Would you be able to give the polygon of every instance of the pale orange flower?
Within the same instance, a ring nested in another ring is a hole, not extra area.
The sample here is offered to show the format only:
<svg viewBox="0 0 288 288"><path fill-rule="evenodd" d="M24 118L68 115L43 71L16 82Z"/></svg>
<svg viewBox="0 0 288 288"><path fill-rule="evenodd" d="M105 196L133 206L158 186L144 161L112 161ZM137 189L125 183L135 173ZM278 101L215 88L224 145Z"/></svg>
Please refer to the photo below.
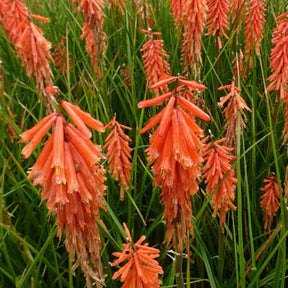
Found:
<svg viewBox="0 0 288 288"><path fill-rule="evenodd" d="M174 20L175 24L177 29L180 29L182 24L184 11L185 11L184 8L183 1L181 0L170 0L170 6Z"/></svg>
<svg viewBox="0 0 288 288"><path fill-rule="evenodd" d="M200 69L202 65L201 46L202 41L201 40L202 34L205 24L206 15L207 9L206 0L198 0L194 1L185 1L181 4L183 7L183 36L183 41L181 49L181 60L184 66L184 71L190 71L192 67L192 72L196 78L196 79L200 79Z"/></svg>
<svg viewBox="0 0 288 288"><path fill-rule="evenodd" d="M208 10L206 28L207 26L208 32L205 34L215 36L217 37L217 44L220 50L222 47L221 38L222 36L227 39L228 39L226 32L230 30L229 23L229 13L231 4L231 0L207 0Z"/></svg>
<svg viewBox="0 0 288 288"><path fill-rule="evenodd" d="M149 163L153 164L152 169L155 186L162 186L161 201L164 205L164 217L166 221L167 229L165 240L168 244L173 238L174 246L179 253L182 251L183 243L188 232L193 233L193 229L191 221L192 213L192 208L190 197L198 192L198 187L197 180L201 176L200 167L203 160L200 154L202 147L202 143L199 138L203 133L201 128L195 123L195 116L209 122L210 117L193 103L184 97L185 89L192 91L201 91L205 89L205 86L194 81L189 81L182 77L168 76L153 85L151 88L156 89L168 84L174 82L176 86L173 90L153 99L145 100L138 103L138 108L144 108L156 105L161 105L168 99L167 105L142 128L141 133L143 133L160 123L150 138L150 146L146 149Z"/></svg>
<svg viewBox="0 0 288 288"><path fill-rule="evenodd" d="M169 64L166 60L170 57L163 48L164 40L154 39L159 36L163 34L159 32L152 32L152 29L146 30L142 29L141 31L147 34L149 40L145 43L141 49L143 53L144 65L146 76L146 80L149 88L154 84L160 80L162 76L170 74L170 68ZM168 87L164 85L163 89L167 91ZM156 89L156 95L159 95L159 91Z"/></svg>
<svg viewBox="0 0 288 288"><path fill-rule="evenodd" d="M269 91L276 90L280 92L281 99L286 99L286 88L288 72L288 52L287 54L288 48L288 13L283 13L277 17L277 25L274 29L272 33L273 37L272 38L272 43L274 46L271 51L270 60L270 67L273 74L267 79L270 83L267 89Z"/></svg>
<svg viewBox="0 0 288 288"><path fill-rule="evenodd" d="M101 147L92 143L85 135L71 124L67 123L63 116L59 113L53 113L44 118L34 127L21 134L21 142L26 142L30 141L28 145L23 148L22 153L26 158L30 155L35 148L55 122L55 125L52 134L48 139L39 155L38 159L30 169L28 178L32 180L34 185L39 185L42 189L42 199L47 201L47 207L51 213L56 215L56 223L58 227L58 235L60 238L64 229L66 238L65 243L67 250L70 254L73 262L73 271L80 265L86 279L87 285L90 288L95 282L97 287L102 287L104 283L104 277L100 258L101 240L97 224L96 219L100 220L99 212L101 207L105 209L103 201L105 190L105 171L100 161L105 158L101 151ZM105 129L102 123L93 119L91 115L81 110L79 107L72 105L65 101L64 109L71 106L79 117L76 122L80 121L99 130Z"/></svg>
<svg viewBox="0 0 288 288"><path fill-rule="evenodd" d="M104 149L107 149L107 155L109 167L109 171L113 176L116 180L120 180L121 184L120 195L120 200L124 200L124 188L127 189L129 188L130 176L130 171L132 166L131 161L131 153L132 149L129 147L129 143L131 140L123 131L123 129L131 130L131 128L127 126L121 124L116 121L116 116L114 116L112 120L104 127L107 129L113 129L107 137L106 136L105 142Z"/></svg>
<svg viewBox="0 0 288 288"><path fill-rule="evenodd" d="M210 202L213 209L213 217L216 217L217 213L220 212L220 228L223 228L223 224L225 223L225 217L227 212L231 209L236 209L235 205L232 202L235 197L234 193L236 186L237 180L235 177L235 171L232 167L231 163L236 157L230 154L233 149L221 144L227 140L224 138L221 139L216 141L211 141L204 145L202 156L206 162L204 167L202 169L202 176L207 184L206 189L208 195L212 195L211 202Z"/></svg>
<svg viewBox="0 0 288 288"><path fill-rule="evenodd" d="M276 214L280 206L280 200L279 202L280 197L279 188L277 178L275 175L267 177L264 181L265 185L266 186L261 189L264 193L261 197L261 205L264 216L264 229L270 231L271 226L273 221L273 218Z"/></svg>
<svg viewBox="0 0 288 288"><path fill-rule="evenodd" d="M222 90L226 89L230 90L228 94L220 98L217 106L222 107L226 104L226 106L223 110L226 121L226 132L227 146L231 147L236 148L237 130L238 113L241 113L240 124L241 129L245 128L245 122L248 121L243 109L245 109L250 112L251 111L247 105L245 101L240 95L239 93L241 89L235 86L234 79L231 84L219 87L218 90Z"/></svg>
<svg viewBox="0 0 288 288"><path fill-rule="evenodd" d="M127 261L117 272L115 272L112 278L114 280L121 276L120 280L123 284L122 288L133 288L137 287L146 288L159 288L162 282L159 280L158 275L164 274L162 268L155 259L160 256L160 251L155 248L149 247L148 243L143 243L147 237L142 236L137 242L133 243L130 233L125 223L123 223L124 228L127 236L128 242L123 244L123 252L114 252L113 255L118 258L118 259L111 264L111 266L115 266Z"/></svg>
<svg viewBox="0 0 288 288"><path fill-rule="evenodd" d="M280 97L285 105L285 124L283 133L284 137L283 143L287 142L288 136L288 107L287 109L288 101L287 85L288 73L288 13L286 12L277 17L277 25L274 29L272 35L272 43L274 46L271 51L270 60L270 68L273 74L267 79L270 83L267 88L268 91L272 91L274 90L279 91Z"/></svg>
<svg viewBox="0 0 288 288"><path fill-rule="evenodd" d="M104 23L104 11L103 13L104 5L103 0L80 0L74 0L74 2L80 2L78 10L83 12L85 20L84 26L82 30L81 39L86 39L86 50L90 55L93 68L96 73L98 78L102 78L102 73L104 62L104 57L106 50L106 34L103 29Z"/></svg>
<svg viewBox="0 0 288 288"><path fill-rule="evenodd" d="M32 74L35 78L38 91L44 96L44 102L48 113L55 111L55 100L52 94L45 93L45 86L52 86L52 72L48 60L53 61L53 59L50 53L51 43L44 37L41 29L33 23L31 22L31 18L37 19L39 21L44 21L46 22L50 19L36 15L30 13L30 12L22 0L12 0L7 2L3 16L2 25L9 36L9 40L11 41L15 48L17 55L21 60L21 64L26 66L26 72L29 78Z"/></svg>
<svg viewBox="0 0 288 288"><path fill-rule="evenodd" d="M244 32L245 44L245 52L246 60L249 64L249 67L252 68L253 64L253 60L251 56L251 52L253 49L258 56L260 52L260 45L264 35L265 13L266 12L265 5L265 0L251 0L246 3L246 15Z"/></svg>

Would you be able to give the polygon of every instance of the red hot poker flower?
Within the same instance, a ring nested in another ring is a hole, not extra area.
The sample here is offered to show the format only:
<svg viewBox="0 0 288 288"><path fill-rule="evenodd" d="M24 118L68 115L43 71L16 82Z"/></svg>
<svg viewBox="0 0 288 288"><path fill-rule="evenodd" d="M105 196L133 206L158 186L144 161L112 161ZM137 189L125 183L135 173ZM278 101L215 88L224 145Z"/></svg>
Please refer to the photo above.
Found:
<svg viewBox="0 0 288 288"><path fill-rule="evenodd" d="M41 21L47 22L49 19L37 15L31 14L29 10L25 5L23 0L10 0L12 1L7 1L3 15L2 25L9 35L9 39L14 46L18 57L21 59L21 64L26 66L26 72L29 77L32 75L35 77L37 88L40 93L45 96L44 101L46 108L48 112L55 111L55 100L52 94L45 93L45 86L52 86L52 72L48 60L53 61L53 59L50 53L51 43L44 37L41 29L33 23L31 22L31 18Z"/></svg>
<svg viewBox="0 0 288 288"><path fill-rule="evenodd" d="M168 99L167 105L142 128L141 134L152 128L159 123L159 125L150 138L150 146L146 149L149 163L153 164L152 169L155 186L162 186L161 200L164 205L164 217L166 221L167 231L165 241L169 243L173 237L174 245L178 252L182 252L182 246L187 232L193 233L191 221L192 213L192 208L190 197L198 192L198 187L197 180L200 176L200 165L203 160L200 154L202 148L202 144L199 138L203 134L202 131L195 121L196 116L206 121L210 121L210 117L193 103L185 98L185 88L191 91L200 90L205 90L205 86L194 81L188 81L183 77L168 76L154 84L151 88L156 89L173 82L176 84L173 92L168 92L156 98L142 101L138 103L138 108L143 108L162 104Z"/></svg>
<svg viewBox="0 0 288 288"><path fill-rule="evenodd" d="M201 47L202 39L202 33L205 25L206 13L207 9L206 0L198 0L194 1L188 1L183 3L183 8L185 12L183 19L183 43L181 49L181 59L184 66L184 71L190 71L190 67L192 67L192 71L196 79L200 79L200 69L202 65Z"/></svg>
<svg viewBox="0 0 288 288"><path fill-rule="evenodd" d="M288 52L287 54L288 48L288 13L283 13L277 17L277 25L274 29L272 35L273 35L272 42L274 46L271 51L270 62L270 66L273 74L267 79L270 83L267 89L269 91L276 90L280 91L280 97L285 100L287 93L285 93L287 88L286 88L288 73Z"/></svg>
<svg viewBox="0 0 288 288"><path fill-rule="evenodd" d="M220 37L223 36L227 39L228 39L228 37L225 31L229 31L229 15L231 0L207 0L208 10L209 11L207 15L207 24L206 24L208 31L205 35L210 35L215 36L216 34L217 39L217 43L220 50L222 47L222 45Z"/></svg>
<svg viewBox="0 0 288 288"><path fill-rule="evenodd" d="M81 2L78 7L78 10L83 12L85 20L84 26L82 32L81 39L86 39L86 51L90 54L91 60L92 65L94 70L97 74L98 78L102 78L102 71L104 59L104 55L106 51L106 34L103 29L104 21L105 16L103 11L104 7L103 0L74 0L74 2Z"/></svg>
<svg viewBox="0 0 288 288"><path fill-rule="evenodd" d="M50 213L55 214L59 238L64 229L66 239L65 244L68 251L75 262L72 269L75 270L79 264L86 278L87 286L92 288L92 283L96 282L98 288L103 286L104 278L100 258L101 240L95 219L99 219L100 208L104 208L103 197L105 193L105 171L103 166L98 162L104 158L100 146L94 144L76 128L71 124L67 123L63 116L59 113L53 113L39 122L36 126L21 134L22 139L21 142L31 142L21 151L25 158L29 156L55 122L56 124L51 136L45 144L35 164L30 169L28 178L32 180L34 185L39 185L42 189L42 199L47 201L47 207ZM101 131L105 128L102 123L92 118L91 115L83 111L78 107L65 102L63 109L70 107L80 117L75 120L76 124L80 121Z"/></svg>
<svg viewBox="0 0 288 288"><path fill-rule="evenodd" d="M130 233L125 223L123 223L124 228L128 239L128 243L123 244L123 252L114 252L113 255L118 258L118 259L111 264L111 266L115 266L127 261L122 268L115 272L112 279L114 280L121 276L120 280L123 284L122 288L133 288L137 287L146 288L159 288L162 282L158 279L158 275L164 274L161 267L155 259L155 258L159 257L159 250L148 246L148 243L142 244L147 237L142 236L137 242L133 243Z"/></svg>
<svg viewBox="0 0 288 288"><path fill-rule="evenodd" d="M106 126L106 129L113 129L110 134L106 137L105 144L103 148L107 150L107 154L109 167L109 171L113 176L116 180L120 180L121 184L120 195L120 200L124 200L124 188L127 189L129 188L130 176L130 172L132 165L130 161L131 157L131 153L132 149L129 147L129 143L131 140L125 133L124 135L123 129L131 130L131 128L121 124L116 121L116 115Z"/></svg>
<svg viewBox="0 0 288 288"><path fill-rule="evenodd" d="M235 177L235 172L231 165L231 161L235 160L235 156L229 155L233 149L225 146L221 145L223 142L227 142L225 138L219 140L210 142L204 145L204 147L202 155L206 163L202 170L203 175L202 176L207 184L206 188L208 195L213 195L211 199L211 205L214 210L213 217L216 217L218 210L220 213L220 227L222 228L225 221L225 217L230 208L235 210L236 208L232 202L234 199L235 184L237 183L237 179Z"/></svg>
<svg viewBox="0 0 288 288"><path fill-rule="evenodd" d="M248 61L251 68L253 65L251 56L251 52L253 49L258 56L260 52L260 45L263 38L264 33L263 28L264 30L265 18L265 4L264 0L251 0L246 3L246 16L244 33L245 39L245 49L246 61Z"/></svg>
<svg viewBox="0 0 288 288"><path fill-rule="evenodd" d="M185 11L183 6L182 0L170 0L170 6L173 16L175 24L178 30L179 29L181 28L181 26L183 18L183 12Z"/></svg>
<svg viewBox="0 0 288 288"><path fill-rule="evenodd" d="M271 226L273 221L273 218L276 214L280 206L280 202L279 200L280 196L278 183L277 178L276 176L271 176L263 180L266 185L261 189L264 193L261 197L261 205L264 216L264 229L270 231Z"/></svg>
<svg viewBox="0 0 288 288"><path fill-rule="evenodd" d="M227 133L226 131L227 146L235 148L236 147L237 131L237 124L238 114L240 111L241 115L240 123L241 129L245 128L245 123L247 118L244 112L244 109L251 111L244 100L239 93L241 89L235 86L234 79L231 84L219 87L218 90L222 90L227 89L231 91L225 96L221 97L218 103L218 107L223 107L227 102L227 104L223 111L226 119L226 125Z"/></svg>
<svg viewBox="0 0 288 288"><path fill-rule="evenodd" d="M143 46L141 50L143 54L145 72L147 77L147 83L149 88L154 84L160 80L162 76L170 74L170 68L169 64L166 59L168 59L169 56L163 48L163 40L154 39L155 37L160 35L163 33L156 32L152 32L152 30L146 30L142 29L141 32L148 34L149 39ZM166 85L162 88L166 91L169 89ZM158 90L157 93L158 96Z"/></svg>

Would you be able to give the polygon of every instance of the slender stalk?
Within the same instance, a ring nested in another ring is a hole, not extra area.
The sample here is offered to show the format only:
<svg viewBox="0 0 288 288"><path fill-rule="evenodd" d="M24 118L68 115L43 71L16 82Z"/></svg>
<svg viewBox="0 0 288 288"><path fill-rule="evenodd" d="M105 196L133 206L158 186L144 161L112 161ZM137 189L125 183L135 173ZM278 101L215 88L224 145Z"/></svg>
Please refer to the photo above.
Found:
<svg viewBox="0 0 288 288"><path fill-rule="evenodd" d="M181 249L178 249L179 245L178 233L177 232L177 222L179 221L176 221L175 225L174 223L175 235L175 245L176 249L175 266L175 275L177 286L177 288L182 288L186 287L184 285L183 273L182 269L183 263L183 251L178 251ZM178 225L182 225L180 224L178 224Z"/></svg>
<svg viewBox="0 0 288 288"><path fill-rule="evenodd" d="M175 275L177 286L177 288L184 288L184 282L182 269L183 263L183 253L181 252L182 253L177 253L175 259Z"/></svg>
<svg viewBox="0 0 288 288"><path fill-rule="evenodd" d="M252 225L251 204L249 190L250 192L249 185L247 169L245 169L245 173L244 177L245 181L245 187L247 207L248 227L249 238L248 241L250 244L251 255L252 261L252 271L256 269L255 254L254 244L253 229ZM247 167L247 164L246 157L244 154L244 167ZM244 139L242 139L243 150L245 150L244 143ZM256 192L256 190L252 190L252 192ZM254 182L256 181L251 181Z"/></svg>
<svg viewBox="0 0 288 288"><path fill-rule="evenodd" d="M219 236L218 256L218 281L220 285L222 285L223 279L224 261L224 235L223 231L220 231Z"/></svg>
<svg viewBox="0 0 288 288"><path fill-rule="evenodd" d="M237 205L238 217L237 221L238 231L239 261L240 271L240 280L241 286L242 288L246 287L245 274L245 258L244 254L243 235L243 210L242 195L241 186L242 182L241 169L241 135L240 116L241 118L240 112L238 112L237 131L237 158L236 162L237 172L237 199L238 197Z"/></svg>

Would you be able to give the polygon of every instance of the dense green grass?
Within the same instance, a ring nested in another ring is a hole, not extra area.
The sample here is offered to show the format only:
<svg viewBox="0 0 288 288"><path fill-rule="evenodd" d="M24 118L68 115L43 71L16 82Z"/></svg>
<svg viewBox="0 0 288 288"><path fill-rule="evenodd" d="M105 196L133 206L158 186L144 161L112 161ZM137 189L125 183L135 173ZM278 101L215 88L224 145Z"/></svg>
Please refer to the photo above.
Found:
<svg viewBox="0 0 288 288"><path fill-rule="evenodd" d="M140 48L147 39L140 29L137 16L133 8L132 1L128 1L124 16L115 10L106 9L105 30L107 34L108 49L103 79L98 82L90 64L90 59L85 50L85 44L80 39L83 17L69 1L25 1L31 11L50 18L50 24L39 24L45 33L45 37L55 45L60 42L60 36L67 36L67 56L72 58L73 68L64 75L52 65L55 83L62 91L61 97L70 101L106 124L116 112L118 121L133 128L129 133L133 150L131 186L122 203L119 199L119 185L107 174L106 210L100 213L106 227L100 226L103 243L102 258L108 288L121 287L120 282L111 280L114 270L109 263L113 261L112 252L120 250L125 237L122 223L126 222L135 240L145 233L149 244L161 250L160 263L164 270L163 287L174 287L175 267L173 249L163 244L165 232L165 222L162 218L163 208L160 202L160 188L152 187L153 177L146 160L145 149L149 143L148 133L140 135L140 129L156 111L152 109L139 110L136 105L139 101L152 96L147 89ZM282 196L280 209L274 220L271 235L263 230L263 216L260 203L264 178L275 172L283 189L285 184L285 170L287 163L287 147L282 145L282 133L284 122L284 110L282 104L277 108L277 92L267 94L265 88L268 84L267 79L270 74L269 65L272 31L276 24L276 16L284 11L284 1L268 1L266 22L260 57L253 55L254 69L240 79L243 98L251 109L251 113L247 113L247 126L237 140L238 145L236 166L238 180L235 203L238 210L229 212L223 232L219 228L218 219L213 219L209 200L200 192L193 198L193 222L195 237L190 240L191 256L184 258L183 269L186 287L286 287L287 253L287 209ZM28 78L5 34L0 32L0 54L4 84L1 95L0 120L0 287L85 287L85 281L79 268L74 276L70 274L71 262L63 244L64 238L60 240L56 237L57 229L53 215L48 217L45 202L41 203L40 191L27 178L27 171L33 164L41 148L37 148L29 160L23 160L20 153L23 145L18 143L20 133L31 127L45 115L44 105L38 98L34 80ZM235 30L231 29L229 41L223 40L223 49L216 55L215 38L203 36L202 54L203 58L202 81L208 88L204 93L205 109L211 115L212 121L205 126L205 134L210 129L217 140L225 136L224 117L217 104L224 92L216 90L219 86L229 84L233 76L233 60L237 51L244 48L242 30L236 40ZM169 54L172 74L183 73L180 60L181 35L177 35L167 0L150 2L153 8L154 31L161 31L166 50ZM124 64L131 73L131 87L127 87L120 72ZM103 144L107 132L103 135L93 132L93 142ZM18 135L11 141L7 128L8 122ZM8 115L7 107L17 116L13 119ZM205 191L205 185L200 182L200 190Z"/></svg>

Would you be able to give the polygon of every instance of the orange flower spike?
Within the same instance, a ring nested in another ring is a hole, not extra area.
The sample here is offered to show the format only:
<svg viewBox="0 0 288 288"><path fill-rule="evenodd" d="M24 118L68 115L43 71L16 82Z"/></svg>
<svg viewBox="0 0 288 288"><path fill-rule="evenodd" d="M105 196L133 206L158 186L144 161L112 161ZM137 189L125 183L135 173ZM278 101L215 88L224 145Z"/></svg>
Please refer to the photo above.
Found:
<svg viewBox="0 0 288 288"><path fill-rule="evenodd" d="M246 58L248 58L250 62L252 62L252 59L249 59L250 54L253 49L258 56L260 52L260 45L263 38L264 33L265 15L266 10L265 7L265 0L251 0L246 3L246 16L244 33L245 41L245 52ZM253 63L248 64L252 67Z"/></svg>
<svg viewBox="0 0 288 288"><path fill-rule="evenodd" d="M130 172L132 165L129 159L131 158L131 153L132 149L129 146L129 142L132 140L126 135L125 135L120 125L116 120L115 116L106 126L106 128L113 128L112 132L107 136L105 140L105 144L103 147L105 150L107 147L107 155L109 167L109 171L113 176L116 180L120 180L121 184L127 189L129 188L130 176ZM124 190L121 185L120 194L120 200L124 200ZM128 127L123 125L121 126Z"/></svg>
<svg viewBox="0 0 288 288"><path fill-rule="evenodd" d="M208 35L217 36L217 40L218 46L221 50L222 46L220 38L222 36L223 36L227 39L229 38L228 37L225 30L229 31L229 15L231 1L229 0L207 0L208 10L206 28L207 26L208 32L204 35Z"/></svg>
<svg viewBox="0 0 288 288"><path fill-rule="evenodd" d="M32 139L39 130L42 127L47 123L48 123L52 124L49 126L51 127L55 121L57 117L57 112L50 114L41 120L34 126L28 130L27 130L21 134L20 135L21 138L20 143L27 142ZM48 131L50 129L49 127Z"/></svg>
<svg viewBox="0 0 288 288"><path fill-rule="evenodd" d="M174 23L175 21L175 25L179 30L181 27L181 23L183 19L184 6L182 2L182 0L170 0L170 7L173 15Z"/></svg>
<svg viewBox="0 0 288 288"><path fill-rule="evenodd" d="M219 140L210 142L204 145L204 149L202 155L205 159L206 163L202 170L203 178L205 178L205 183L207 183L206 189L209 196L213 193L210 203L214 211L213 213L213 217L216 217L217 212L220 211L220 227L222 228L225 221L225 216L229 209L235 210L236 206L232 202L234 199L234 192L236 188L237 179L234 177L235 171L232 167L231 161L233 161L236 157L230 154L233 149L219 144L226 142L225 138Z"/></svg>
<svg viewBox="0 0 288 288"><path fill-rule="evenodd" d="M202 0L184 1L180 0L183 11L182 10L183 16L183 39L181 49L181 62L184 66L184 71L186 72L191 70L191 67L195 78L200 79L202 60L201 52L202 34L205 24L207 8L206 0Z"/></svg>
<svg viewBox="0 0 288 288"><path fill-rule="evenodd" d="M42 139L45 135L50 129L53 124L58 117L55 115L56 116L51 118L47 121L45 121L40 124L42 124L40 128L38 125L38 131L34 131L31 141L22 149L21 154L25 157L23 158L28 158L36 147L38 146ZM29 136L25 135L24 138Z"/></svg>
<svg viewBox="0 0 288 288"><path fill-rule="evenodd" d="M272 33L273 37L272 39L272 43L274 46L271 51L270 60L270 67L273 74L267 79L270 83L267 89L268 91L279 90L281 98L287 102L287 97L286 88L288 73L288 56L287 52L288 46L288 12L282 14L277 17L277 25L274 29Z"/></svg>
<svg viewBox="0 0 288 288"><path fill-rule="evenodd" d="M145 72L147 80L148 87L149 87L161 79L161 77L167 74L170 74L170 67L166 59L169 57L165 50L163 48L163 40L154 39L156 35L161 35L161 33L154 32L150 29L151 30L143 30L141 31L147 34L149 39L142 47L141 51L144 52L142 56L144 60L144 64ZM167 84L161 88L166 91L168 90ZM156 91L157 98L159 91Z"/></svg>
<svg viewBox="0 0 288 288"><path fill-rule="evenodd" d="M264 179L264 183L266 183L265 188L264 186L261 190L265 193L261 195L261 205L264 216L264 230L270 230L273 220L273 218L276 214L280 206L280 200L279 202L280 197L279 188L277 178L276 176L269 176L268 178Z"/></svg>
<svg viewBox="0 0 288 288"><path fill-rule="evenodd" d="M198 117L202 119L202 120L209 121L211 120L210 116L204 112L197 106L191 102L180 96L180 97L177 98L177 102L182 108L186 109L192 113L193 115Z"/></svg>
<svg viewBox="0 0 288 288"><path fill-rule="evenodd" d="M119 258L110 265L115 266L127 260L129 260L119 270L115 272L112 278L114 280L121 276L120 280L123 284L122 288L160 288L161 282L158 278L158 274L163 274L163 271L161 267L155 259L155 258L159 257L159 250L157 249L148 247L148 244L142 244L145 239L145 236L142 236L134 245L129 231L125 223L123 223L124 229L127 236L129 244L123 244L123 249L122 253L118 252L112 254Z"/></svg>

